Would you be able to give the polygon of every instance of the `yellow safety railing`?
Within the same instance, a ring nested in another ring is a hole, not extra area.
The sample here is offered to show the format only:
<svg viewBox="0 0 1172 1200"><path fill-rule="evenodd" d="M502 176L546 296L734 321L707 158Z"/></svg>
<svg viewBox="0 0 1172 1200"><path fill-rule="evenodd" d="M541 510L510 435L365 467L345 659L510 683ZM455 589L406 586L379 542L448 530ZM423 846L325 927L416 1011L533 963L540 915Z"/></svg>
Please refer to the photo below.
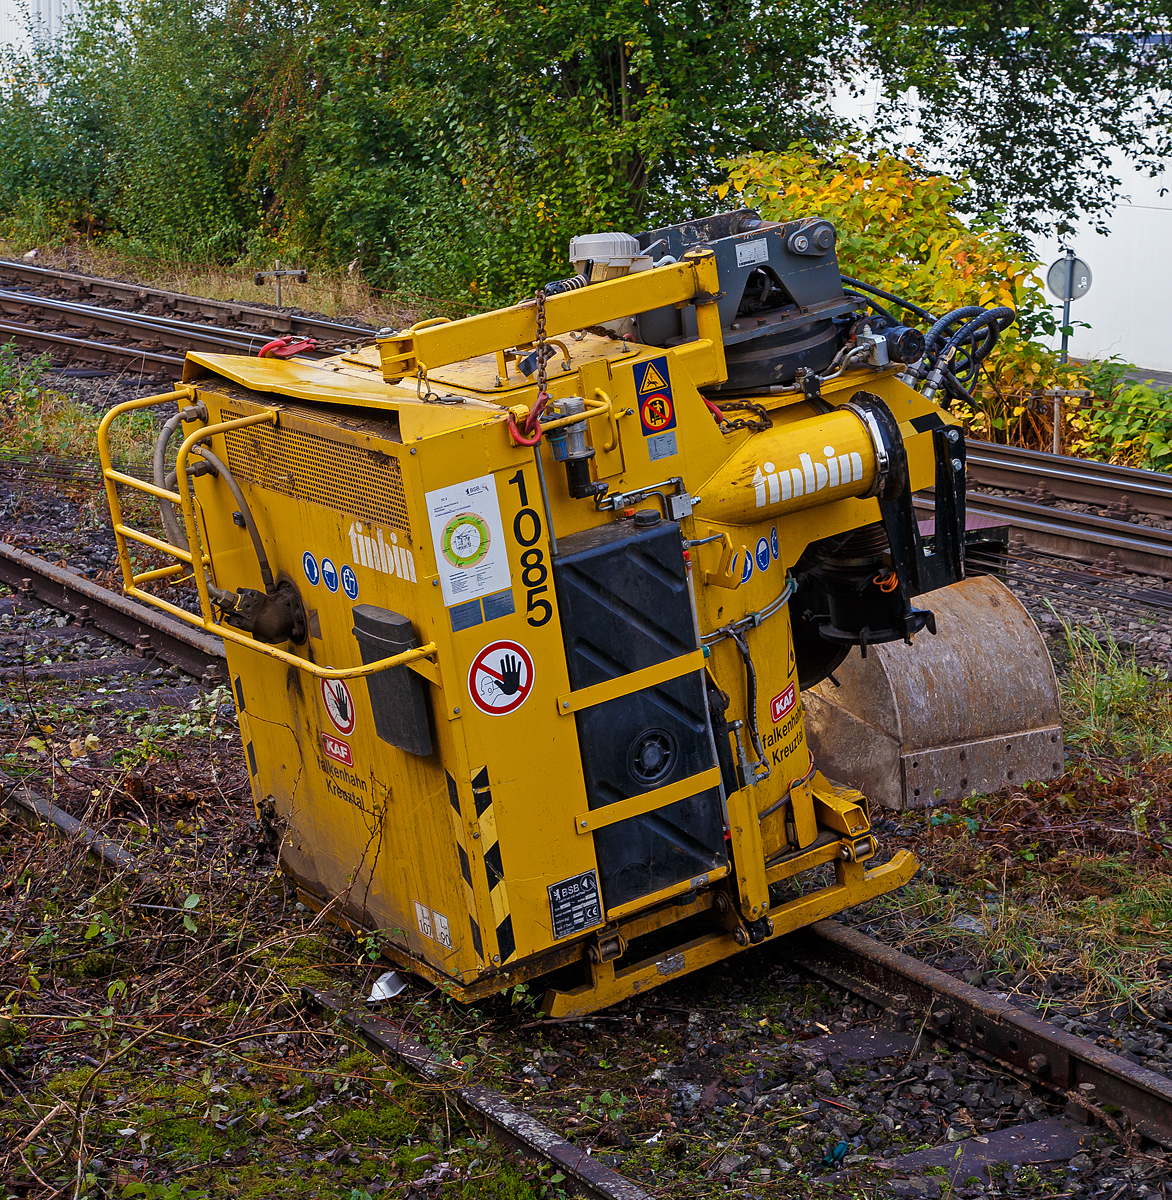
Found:
<svg viewBox="0 0 1172 1200"><path fill-rule="evenodd" d="M203 441L218 434L258 424L278 424L279 412L270 408L250 416L203 426L187 436L179 448L176 464L177 492L133 477L114 468L108 434L114 421L125 413L174 401L195 402L196 388L184 385L164 394L127 401L112 408L101 420L97 433L100 462L115 535L125 593L228 642L251 649L321 679L349 679L436 657L437 647L431 642L374 662L350 668L325 667L258 640L230 626L216 621L206 573L212 562L206 552L193 550L201 545L195 500L186 471L191 452ZM188 550L161 540L125 524L117 488L119 484L181 507ZM142 585L157 579L181 576L189 567L200 599L200 614L194 614L142 589ZM147 546L178 560L169 566L135 574L130 555L130 541Z"/></svg>

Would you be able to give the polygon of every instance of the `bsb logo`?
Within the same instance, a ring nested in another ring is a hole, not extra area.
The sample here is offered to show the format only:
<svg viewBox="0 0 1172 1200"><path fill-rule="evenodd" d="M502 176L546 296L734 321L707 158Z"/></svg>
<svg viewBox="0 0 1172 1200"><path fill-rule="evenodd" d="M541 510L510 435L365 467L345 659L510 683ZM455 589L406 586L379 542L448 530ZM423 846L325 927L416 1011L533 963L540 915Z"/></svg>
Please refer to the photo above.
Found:
<svg viewBox="0 0 1172 1200"><path fill-rule="evenodd" d="M790 684L784 691L772 698L770 708L773 724L779 723L794 706L796 701L796 688L795 684Z"/></svg>

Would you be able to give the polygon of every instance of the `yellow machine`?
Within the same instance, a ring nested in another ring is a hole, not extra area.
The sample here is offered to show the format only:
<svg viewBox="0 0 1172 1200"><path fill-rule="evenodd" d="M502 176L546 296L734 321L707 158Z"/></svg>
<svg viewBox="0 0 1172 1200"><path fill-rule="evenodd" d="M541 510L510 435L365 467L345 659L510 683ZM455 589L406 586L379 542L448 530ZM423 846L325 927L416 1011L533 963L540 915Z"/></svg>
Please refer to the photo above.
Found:
<svg viewBox="0 0 1172 1200"><path fill-rule="evenodd" d="M768 224L743 211L640 235L574 239L576 275L520 305L457 321L429 320L333 358L191 355L175 392L118 406L102 422L99 445L128 593L223 637L256 804L284 825L280 861L307 901L378 937L386 957L466 1000L547 975L546 1013L565 1016L602 1007L902 885L917 867L905 850L880 865L863 794L823 777L807 748L800 691L829 675L852 647L907 640L934 618L911 600L964 576L963 437L931 394L957 379L956 347L900 324L857 291L844 291L826 221ZM123 412L170 399L181 408L161 435L154 485L121 474L109 459L108 428ZM166 537L133 530L123 520L118 488L135 486L161 500ZM912 491L935 487L936 534L925 538L912 512ZM165 598L168 584L195 579L198 615ZM977 358L991 324L957 343ZM131 546L155 552L136 566Z"/></svg>

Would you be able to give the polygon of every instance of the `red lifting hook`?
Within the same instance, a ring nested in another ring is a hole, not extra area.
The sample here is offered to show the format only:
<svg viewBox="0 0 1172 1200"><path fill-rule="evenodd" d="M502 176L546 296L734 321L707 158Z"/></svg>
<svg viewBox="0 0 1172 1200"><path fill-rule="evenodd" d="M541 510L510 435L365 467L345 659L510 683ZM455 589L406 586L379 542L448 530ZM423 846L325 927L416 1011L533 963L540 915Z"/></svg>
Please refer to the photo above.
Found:
<svg viewBox="0 0 1172 1200"><path fill-rule="evenodd" d="M307 338L295 341L288 337L278 337L264 345L258 352L258 357L262 358L270 356L281 358L287 358L304 351L316 349L316 341L312 338Z"/></svg>

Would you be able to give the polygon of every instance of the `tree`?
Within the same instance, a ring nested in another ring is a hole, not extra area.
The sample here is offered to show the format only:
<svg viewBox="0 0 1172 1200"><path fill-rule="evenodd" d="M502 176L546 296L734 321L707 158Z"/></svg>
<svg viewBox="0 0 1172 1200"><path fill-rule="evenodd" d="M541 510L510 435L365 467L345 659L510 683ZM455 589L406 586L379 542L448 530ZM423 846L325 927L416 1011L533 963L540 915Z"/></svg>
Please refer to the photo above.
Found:
<svg viewBox="0 0 1172 1200"><path fill-rule="evenodd" d="M886 0L864 8L859 36L859 63L883 82L885 103L880 126L891 137L907 136L906 120L913 119L919 146L954 176L968 176L974 187L963 203L970 214L1000 208L1018 230L1068 232L1079 212L1092 216L1102 230L1122 181L1110 172L1115 147L1155 173L1170 150L1172 42L1167 34L1170 12L1167 0L976 0Z"/></svg>
<svg viewBox="0 0 1172 1200"><path fill-rule="evenodd" d="M477 300L509 300L564 266L569 237L588 230L623 228L632 231L710 208L709 188L721 178L717 159L806 136L824 140L838 127L826 104L827 83L842 69L826 54L826 32L845 21L840 0L798 0L791 4L695 0L555 0L536 6L516 0L426 0L410 7L343 2L321 17L313 65L329 85L305 138L318 224L342 259L359 252L368 269L403 286L446 291L462 275Z"/></svg>

